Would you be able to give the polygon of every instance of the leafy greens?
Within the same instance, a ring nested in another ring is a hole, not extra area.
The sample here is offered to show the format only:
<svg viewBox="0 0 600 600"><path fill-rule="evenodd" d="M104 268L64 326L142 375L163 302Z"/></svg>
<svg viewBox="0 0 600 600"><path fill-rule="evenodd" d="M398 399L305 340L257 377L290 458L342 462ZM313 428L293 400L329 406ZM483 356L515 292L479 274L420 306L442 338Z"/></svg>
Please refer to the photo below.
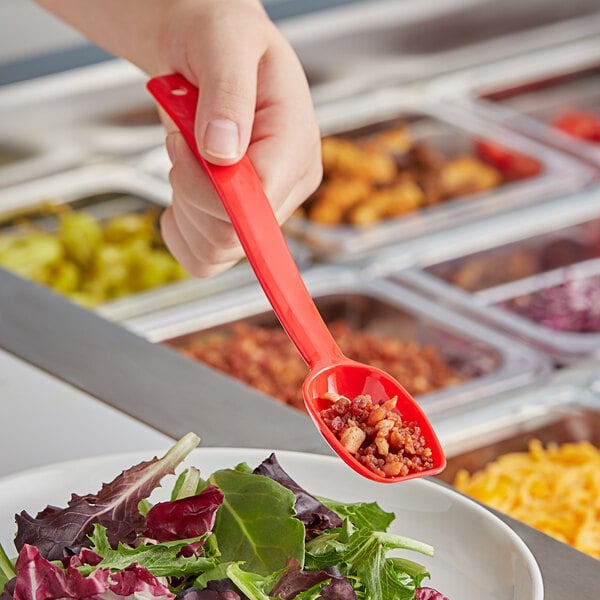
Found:
<svg viewBox="0 0 600 600"><path fill-rule="evenodd" d="M313 496L291 479L273 454L253 470L244 463L234 468L219 470L202 479L198 470L192 467L179 476L168 501L151 504L150 496L165 474L173 473L176 466L199 443L199 437L188 433L162 459L155 458L126 470L95 494L72 496L66 508L48 507L33 517L24 512L15 516L18 527L15 544L19 553L14 566L0 547L0 600L118 600L134 594L147 600L289 600L446 600L438 591L420 586L423 579L430 576L425 567L404 557L387 556L391 550L406 550L431 556L434 549L424 543L386 532L395 515L381 509L376 503L345 503Z"/></svg>
<svg viewBox="0 0 600 600"><path fill-rule="evenodd" d="M73 494L67 508L62 509L48 506L34 518L24 511L15 517L18 527L15 543L18 551L28 544L35 545L43 557L49 560L61 559L69 549L76 549L89 544L88 539L95 522L105 526L111 543L126 542L133 542L145 525L145 521L138 509L139 502L149 496L160 483L161 479L166 475L174 472L175 467L198 445L199 439L195 434L189 433L176 443L161 460L156 458L139 464L123 472L109 484L104 484L99 493L80 496Z"/></svg>

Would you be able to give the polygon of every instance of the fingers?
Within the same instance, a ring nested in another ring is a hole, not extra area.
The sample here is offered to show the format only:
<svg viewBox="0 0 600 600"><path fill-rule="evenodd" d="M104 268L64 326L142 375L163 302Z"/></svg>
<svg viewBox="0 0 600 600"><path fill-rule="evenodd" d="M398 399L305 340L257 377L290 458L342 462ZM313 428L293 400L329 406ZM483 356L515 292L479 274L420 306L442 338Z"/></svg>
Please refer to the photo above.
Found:
<svg viewBox="0 0 600 600"><path fill-rule="evenodd" d="M235 30L225 15L220 20L211 22L211 36L205 36L201 50L202 64L193 69L197 75L200 94L197 110L195 129L196 138L200 152L210 162L220 165L228 165L237 162L246 152L250 141L256 105L258 66L262 55L266 50L264 37L257 36L251 20L241 29L238 22ZM264 18L261 14L261 27L264 31Z"/></svg>
<svg viewBox="0 0 600 600"><path fill-rule="evenodd" d="M169 175L169 179L174 193L174 198L178 201L186 201L196 206L197 208L216 218L224 221L228 220L226 211L195 156L180 132L173 132L166 137L166 144L169 157L173 166Z"/></svg>
<svg viewBox="0 0 600 600"><path fill-rule="evenodd" d="M321 148L320 132L312 106L309 89L301 67L291 48L284 43L270 50L263 59L259 73L259 89L252 142L248 152L250 159L260 176L267 194L280 221L286 219L300 203L308 197L318 186L322 177Z"/></svg>
<svg viewBox="0 0 600 600"><path fill-rule="evenodd" d="M173 192L173 204L164 214L161 221L162 232L166 243L172 253L193 276L206 277L225 270L243 257L243 252L222 205L208 179L180 133L176 132L167 135L167 148L174 165L169 176Z"/></svg>
<svg viewBox="0 0 600 600"><path fill-rule="evenodd" d="M210 253L203 255L200 246L202 245L197 236L192 239L192 244L191 246L185 238L179 225L176 220L172 205L162 213L161 220L161 231L163 239L169 250L192 276L200 278L209 277L224 271L233 266L238 260L234 260L227 262L215 262L210 257Z"/></svg>

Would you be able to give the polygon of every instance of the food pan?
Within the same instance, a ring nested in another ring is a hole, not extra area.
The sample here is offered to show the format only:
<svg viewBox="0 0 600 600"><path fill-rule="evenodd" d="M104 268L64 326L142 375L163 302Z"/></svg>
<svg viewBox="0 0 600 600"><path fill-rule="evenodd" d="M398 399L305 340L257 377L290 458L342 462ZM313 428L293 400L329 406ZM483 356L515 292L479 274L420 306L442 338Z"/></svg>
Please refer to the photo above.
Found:
<svg viewBox="0 0 600 600"><path fill-rule="evenodd" d="M34 224L36 229L56 230L57 220L52 208L66 205L75 211L82 210L101 223L114 216L135 213L159 213L170 201L171 192L168 185L129 168L105 164L82 168L0 190L0 223L3 231L8 234L15 224L24 220ZM254 276L248 264L243 262L222 274L203 280L187 278L142 292L134 293L93 307L110 320L124 321L131 317L221 291L238 287L254 280ZM299 265L303 268L308 260L308 251L293 241L291 248ZM179 267L173 267L181 275Z"/></svg>
<svg viewBox="0 0 600 600"><path fill-rule="evenodd" d="M332 325L341 319L362 337L360 342L377 349L385 346L378 340L374 343L364 337L382 336L434 347L444 366L430 358L425 359L426 368L414 366L417 345L408 349L406 360L408 378L404 380L405 386L413 391L426 411L434 413L448 407L477 401L501 390L513 389L544 377L548 373L549 363L537 354L476 323L382 279L363 277L359 270L333 266L316 266L305 271L303 279L328 325ZM190 354L193 343L202 343L217 336L231 336L237 326L267 328L269 337L283 334L260 288L256 285L235 292L223 294L129 321L128 327L154 342L161 342ZM277 359L292 350L288 340L279 338L280 346L264 357ZM291 379L291 365L281 364L282 374ZM230 359L245 361L242 355L228 350ZM300 380L305 376L304 365L294 371L301 371ZM373 362L374 357L361 356L364 362ZM420 374L427 379L427 383L416 379ZM277 377L277 385L283 388L282 379ZM290 363L297 358L294 350ZM297 397L290 404L298 406ZM246 369L246 364L240 364L239 369ZM454 385L442 387L450 381ZM264 341L259 350L264 352ZM427 390L417 394L418 389Z"/></svg>
<svg viewBox="0 0 600 600"><path fill-rule="evenodd" d="M430 88L435 95L458 98L469 103L473 109L515 130L532 136L547 144L579 157L593 165L600 166L600 132L593 141L593 130L600 129L600 48L596 36L591 40L584 40L517 60L502 61L484 69L475 69L471 71L442 78L432 83Z"/></svg>
<svg viewBox="0 0 600 600"><path fill-rule="evenodd" d="M493 104L506 121L525 130L529 130L540 139L581 157L600 167L600 61L594 66L589 68L531 81L525 84L518 84L496 91L482 91L480 100ZM586 133L581 129L588 120L591 126L595 125L596 133ZM581 136L595 136L593 140Z"/></svg>
<svg viewBox="0 0 600 600"><path fill-rule="evenodd" d="M494 2L487 0L449 0L422 2L405 1L401 3L390 0L357 3L280 23L281 29L294 47L305 69L317 104L391 83L408 83L427 80L434 76L480 65L511 56L521 56L536 49L551 47L597 33L600 28L600 17L597 3L592 0L577 0L568 3L546 2L542 0Z"/></svg>
<svg viewBox="0 0 600 600"><path fill-rule="evenodd" d="M445 156L458 159L445 164L456 165L466 156L471 157L481 150L481 143L508 149L509 154L520 154L518 172L503 171L494 186L474 188L485 191L463 194L457 185L450 200L430 199L427 186L433 175L434 193L440 185L433 160L428 158L430 165L423 176L416 170L418 186L425 196L420 207L369 225L327 224L316 223L301 215L294 215L286 225L286 230L304 241L321 257L334 258L360 254L405 239L412 239L433 231L448 228L489 215L513 210L517 207L547 200L559 193L579 188L592 177L591 171L577 162L525 138L511 133L456 107L429 102L418 94L408 94L396 89L387 89L320 108L318 114L323 135L365 144L372 143L373 136L395 131L406 124L412 140L411 150L405 154L395 154L397 161L414 161L418 153L425 148L428 154ZM355 160L357 174L339 175L332 174L331 179L357 190L354 180L365 163ZM486 170L501 163L484 150L477 156L477 170L484 164ZM347 192L334 195L335 202L342 203L352 196ZM375 197L372 193L364 204L371 205ZM404 211L404 203L390 205L393 211L397 205ZM397 172L406 173L406 165ZM386 184L384 190L395 186ZM404 175L397 176L397 183Z"/></svg>
<svg viewBox="0 0 600 600"><path fill-rule="evenodd" d="M446 470L437 477L450 484L455 484L464 492L535 527L600 558L600 547L595 537L595 555L586 538L573 539L561 528L572 521L574 509L567 508L567 498L561 503L560 514L542 515L542 510L546 511L541 491L530 484L527 473L531 467L524 467L517 485L508 484L509 478L503 480L507 489L501 493L490 478L486 491L463 479L465 471L471 476L510 453L527 453L532 440L538 440L546 450L555 443L560 449L566 444L588 442L600 450L600 398L586 384L556 385L551 381L541 389L520 394L481 408L440 420L435 427L442 441L448 461ZM580 494L585 494L584 489L577 490L577 485L585 485L582 479L567 475L574 490ZM531 509L524 510L521 503L527 504L528 494L532 494L537 509L536 513ZM531 474L541 486L548 475L540 468L538 473ZM598 512L593 517L595 498L591 506L592 529L598 526ZM578 459L571 458L571 468L575 468ZM510 499L513 491L519 500Z"/></svg>
<svg viewBox="0 0 600 600"><path fill-rule="evenodd" d="M600 189L594 188L585 192L473 225L423 239L411 248L400 248L372 259L371 268L405 285L413 286L443 302L524 340L550 355L560 364L565 364L589 355L600 355L600 333L591 325L598 304L582 305L576 303L593 298L593 282L600 271ZM535 299L547 299L542 315L551 314L545 325L541 321L539 304L535 313L523 312L519 307L523 305L527 294L536 294ZM560 285L570 280L568 297ZM512 302L519 297L518 306Z"/></svg>
<svg viewBox="0 0 600 600"><path fill-rule="evenodd" d="M144 86L148 77L130 64L120 60L111 60L101 64L89 66L7 86L0 91L0 108L2 131L13 137L22 136L51 143L58 137L85 150L86 155L129 155L142 152L162 142L165 134L154 103Z"/></svg>
<svg viewBox="0 0 600 600"><path fill-rule="evenodd" d="M15 137L0 135L0 187L5 187L46 175L73 167L81 163L83 152L76 148L71 144L67 144L57 140L52 143L34 139L29 139L24 136L15 136Z"/></svg>

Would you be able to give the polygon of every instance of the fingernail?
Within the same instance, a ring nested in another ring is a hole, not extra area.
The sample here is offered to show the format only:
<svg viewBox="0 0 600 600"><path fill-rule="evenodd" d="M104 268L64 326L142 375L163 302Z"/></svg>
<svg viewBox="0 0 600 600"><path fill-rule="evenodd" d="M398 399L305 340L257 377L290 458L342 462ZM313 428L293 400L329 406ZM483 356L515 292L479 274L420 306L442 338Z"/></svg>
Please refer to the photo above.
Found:
<svg viewBox="0 0 600 600"><path fill-rule="evenodd" d="M203 141L204 152L216 158L225 159L233 159L238 157L239 149L239 132L237 124L230 120L224 119L216 119L209 122L206 128Z"/></svg>
<svg viewBox="0 0 600 600"><path fill-rule="evenodd" d="M178 133L171 133L167 135L165 142L167 153L172 164L174 164L176 159L177 134Z"/></svg>

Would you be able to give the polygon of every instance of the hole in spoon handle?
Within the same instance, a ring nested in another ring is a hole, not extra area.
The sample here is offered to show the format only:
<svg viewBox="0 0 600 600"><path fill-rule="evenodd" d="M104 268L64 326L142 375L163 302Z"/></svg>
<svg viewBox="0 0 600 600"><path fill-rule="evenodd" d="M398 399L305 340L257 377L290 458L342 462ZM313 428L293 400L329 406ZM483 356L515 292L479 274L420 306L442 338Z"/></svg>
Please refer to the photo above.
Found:
<svg viewBox="0 0 600 600"><path fill-rule="evenodd" d="M247 156L232 166L219 166L206 161L199 152L195 139L194 126L199 90L180 75L174 74L151 79L147 86L151 93L176 124L208 176L223 203L255 274L282 325L309 367L341 362L345 359L322 319L303 281L256 172Z"/></svg>

